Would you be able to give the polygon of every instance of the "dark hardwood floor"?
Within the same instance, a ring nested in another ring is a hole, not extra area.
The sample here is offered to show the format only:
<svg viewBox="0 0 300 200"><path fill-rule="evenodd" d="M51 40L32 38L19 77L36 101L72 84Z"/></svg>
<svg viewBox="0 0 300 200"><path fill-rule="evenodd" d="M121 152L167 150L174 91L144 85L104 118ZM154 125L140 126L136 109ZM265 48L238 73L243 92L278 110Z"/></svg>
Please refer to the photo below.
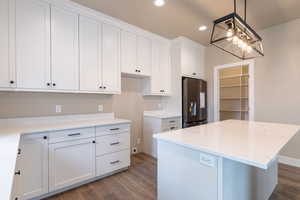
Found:
<svg viewBox="0 0 300 200"><path fill-rule="evenodd" d="M156 200L156 160L144 154L138 154L132 157L132 165L129 170L80 187L57 195L49 198L46 200ZM278 186L270 199L271 200L300 200L300 169L280 164L279 167L279 182Z"/></svg>

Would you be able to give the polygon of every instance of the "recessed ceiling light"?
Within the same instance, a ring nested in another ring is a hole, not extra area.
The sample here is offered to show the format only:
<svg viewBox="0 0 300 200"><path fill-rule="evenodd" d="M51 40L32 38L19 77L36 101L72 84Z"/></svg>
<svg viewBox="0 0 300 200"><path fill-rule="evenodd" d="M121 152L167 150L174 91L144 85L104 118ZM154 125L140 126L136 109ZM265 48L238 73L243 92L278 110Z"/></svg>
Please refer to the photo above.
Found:
<svg viewBox="0 0 300 200"><path fill-rule="evenodd" d="M161 7L165 4L165 0L154 0L154 5L160 7Z"/></svg>
<svg viewBox="0 0 300 200"><path fill-rule="evenodd" d="M203 31L207 30L207 26L203 25L198 28L199 31Z"/></svg>

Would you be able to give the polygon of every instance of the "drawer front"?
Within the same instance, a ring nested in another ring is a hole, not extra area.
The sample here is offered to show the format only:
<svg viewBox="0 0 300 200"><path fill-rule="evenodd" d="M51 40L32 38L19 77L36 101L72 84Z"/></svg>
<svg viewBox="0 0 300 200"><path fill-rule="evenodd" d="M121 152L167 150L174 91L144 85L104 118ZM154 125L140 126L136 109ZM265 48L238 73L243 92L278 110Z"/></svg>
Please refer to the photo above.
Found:
<svg viewBox="0 0 300 200"><path fill-rule="evenodd" d="M162 122L162 129L171 129L169 130L179 129L180 127L180 119L182 118L171 118L167 119L164 119Z"/></svg>
<svg viewBox="0 0 300 200"><path fill-rule="evenodd" d="M128 124L116 124L118 125L102 126L96 127L96 136L100 136L104 135L115 134L127 132L130 132L130 125Z"/></svg>
<svg viewBox="0 0 300 200"><path fill-rule="evenodd" d="M122 168L129 167L130 165L130 152L129 150L126 150L122 151L110 154L107 154L96 158L96 176L101 176Z"/></svg>
<svg viewBox="0 0 300 200"><path fill-rule="evenodd" d="M96 137L96 154L97 156L109 153L116 152L122 150L131 148L130 147L130 134L128 133L122 133L120 134L106 135L104 136Z"/></svg>
<svg viewBox="0 0 300 200"><path fill-rule="evenodd" d="M90 128L74 129L65 130L53 132L52 131L49 135L49 143L54 143L66 141L81 139L93 137L95 137L95 128L93 127Z"/></svg>

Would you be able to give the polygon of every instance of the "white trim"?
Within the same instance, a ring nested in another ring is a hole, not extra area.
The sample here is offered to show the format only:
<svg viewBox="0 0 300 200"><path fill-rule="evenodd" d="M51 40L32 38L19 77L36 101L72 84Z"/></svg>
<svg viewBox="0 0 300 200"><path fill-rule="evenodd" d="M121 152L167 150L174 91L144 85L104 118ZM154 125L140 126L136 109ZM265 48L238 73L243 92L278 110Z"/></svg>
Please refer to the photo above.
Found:
<svg viewBox="0 0 300 200"><path fill-rule="evenodd" d="M227 65L215 66L214 69L214 76L213 74L214 80L214 87L213 85L214 92L213 90L214 98L214 107L213 105L214 111L214 121L219 121L219 75L218 71L221 69L233 67L241 65L248 65L249 67L249 114L249 120L254 120L254 116L255 110L254 106L255 104L255 99L254 70L254 60L247 60L241 62L226 64Z"/></svg>
<svg viewBox="0 0 300 200"><path fill-rule="evenodd" d="M290 166L299 167L300 169L300 159L293 158L285 156L280 156L279 154L278 159L279 163L285 164Z"/></svg>

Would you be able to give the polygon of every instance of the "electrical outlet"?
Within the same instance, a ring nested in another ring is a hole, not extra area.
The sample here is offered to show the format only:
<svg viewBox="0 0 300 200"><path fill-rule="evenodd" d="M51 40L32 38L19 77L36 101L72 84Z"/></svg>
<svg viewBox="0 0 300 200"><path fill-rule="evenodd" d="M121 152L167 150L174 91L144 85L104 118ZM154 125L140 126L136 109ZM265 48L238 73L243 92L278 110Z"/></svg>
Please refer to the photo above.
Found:
<svg viewBox="0 0 300 200"><path fill-rule="evenodd" d="M137 153L137 148L135 147L132 148L132 153L135 154Z"/></svg>
<svg viewBox="0 0 300 200"><path fill-rule="evenodd" d="M141 138L138 138L137 140L137 144L140 144L141 142Z"/></svg>
<svg viewBox="0 0 300 200"><path fill-rule="evenodd" d="M56 105L55 108L55 112L57 113L61 113L62 111L62 105Z"/></svg>
<svg viewBox="0 0 300 200"><path fill-rule="evenodd" d="M98 105L98 112L103 112L103 105Z"/></svg>

